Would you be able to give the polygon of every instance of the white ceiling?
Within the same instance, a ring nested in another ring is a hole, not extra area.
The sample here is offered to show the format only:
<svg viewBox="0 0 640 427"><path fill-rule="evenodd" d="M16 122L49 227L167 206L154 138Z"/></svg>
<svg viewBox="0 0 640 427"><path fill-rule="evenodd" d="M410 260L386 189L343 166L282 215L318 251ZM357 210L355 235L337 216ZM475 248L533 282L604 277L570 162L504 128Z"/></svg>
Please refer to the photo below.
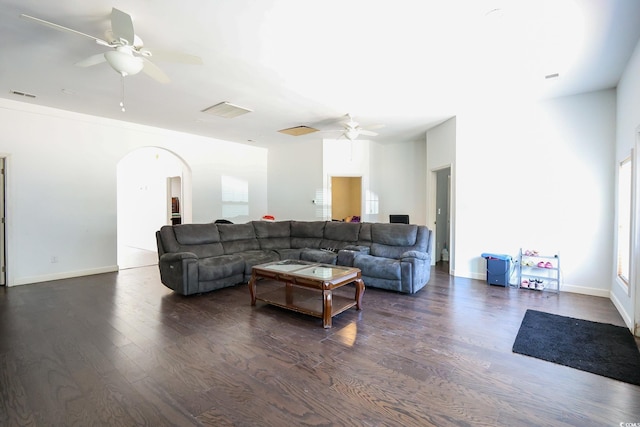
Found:
<svg viewBox="0 0 640 427"><path fill-rule="evenodd" d="M267 144L277 141L296 143L339 135L319 132L301 138L280 134L277 130L302 124L327 129L349 112L365 127L382 124L376 142L422 140L426 129L450 117L465 103L494 101L502 96L523 99L566 95L614 87L640 36L640 0L282 0L82 1L0 0L0 97L244 143ZM148 49L174 50L200 56L205 65L191 65L156 62L172 80L162 85L143 73L124 78L126 112L120 112L121 77L105 63L88 68L73 66L76 61L107 50L88 38L47 27L19 17L23 12L103 39L113 6L132 15L135 30ZM206 115L202 110L224 100L254 110L233 120ZM11 90L36 95L35 99L17 96ZM550 73L560 73L557 79L544 79Z"/></svg>

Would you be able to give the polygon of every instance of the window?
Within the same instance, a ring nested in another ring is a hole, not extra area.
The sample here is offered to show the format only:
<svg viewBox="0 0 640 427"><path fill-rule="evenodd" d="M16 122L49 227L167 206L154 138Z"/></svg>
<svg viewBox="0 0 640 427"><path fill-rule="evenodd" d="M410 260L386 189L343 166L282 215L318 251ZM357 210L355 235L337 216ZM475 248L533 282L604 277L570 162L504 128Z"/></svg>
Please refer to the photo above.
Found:
<svg viewBox="0 0 640 427"><path fill-rule="evenodd" d="M631 244L632 218L631 214L632 210L632 167L633 165L631 155L619 163L618 174L617 239L617 276L628 288L629 284L630 274Z"/></svg>
<svg viewBox="0 0 640 427"><path fill-rule="evenodd" d="M365 195L365 210L366 214L371 215L375 215L379 213L379 199L378 194L369 190L366 190Z"/></svg>
<svg viewBox="0 0 640 427"><path fill-rule="evenodd" d="M222 218L233 218L243 216L247 216L249 212L248 200L249 196L248 181L229 176L221 176L222 210Z"/></svg>

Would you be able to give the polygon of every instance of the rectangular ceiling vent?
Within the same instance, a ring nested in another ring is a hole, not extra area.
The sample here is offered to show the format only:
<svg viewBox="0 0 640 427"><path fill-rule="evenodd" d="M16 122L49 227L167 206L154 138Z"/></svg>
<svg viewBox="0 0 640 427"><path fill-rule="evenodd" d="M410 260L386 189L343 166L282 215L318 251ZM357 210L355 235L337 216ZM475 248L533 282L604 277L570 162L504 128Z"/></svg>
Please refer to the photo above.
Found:
<svg viewBox="0 0 640 427"><path fill-rule="evenodd" d="M36 96L35 95L24 92L13 90L12 90L9 92L15 95L31 98L36 98Z"/></svg>
<svg viewBox="0 0 640 427"><path fill-rule="evenodd" d="M304 126L298 126L280 130L278 132L294 136L300 136L308 134L319 131L320 130L307 126L302 125Z"/></svg>
<svg viewBox="0 0 640 427"><path fill-rule="evenodd" d="M217 104L203 110L201 111L206 113L225 118L233 118L247 113L252 112L252 110L242 107L233 104L228 102L222 102Z"/></svg>

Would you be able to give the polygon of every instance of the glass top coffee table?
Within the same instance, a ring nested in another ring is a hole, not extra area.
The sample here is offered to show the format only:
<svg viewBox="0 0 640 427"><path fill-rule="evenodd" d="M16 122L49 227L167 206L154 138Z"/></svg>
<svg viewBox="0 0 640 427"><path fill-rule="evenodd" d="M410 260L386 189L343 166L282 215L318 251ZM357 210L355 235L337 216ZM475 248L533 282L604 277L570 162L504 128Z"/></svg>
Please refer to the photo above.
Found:
<svg viewBox="0 0 640 427"><path fill-rule="evenodd" d="M285 260L253 266L249 287L251 298L251 305L256 306L256 300L323 319L323 328L332 328L332 317L354 306L359 311L362 307L362 298L365 288L361 275L361 271L357 268L315 263L295 260ZM267 279L279 282L283 285L265 292L257 293L257 284L260 279ZM351 283L355 283L355 298L350 298L333 294L333 290Z"/></svg>

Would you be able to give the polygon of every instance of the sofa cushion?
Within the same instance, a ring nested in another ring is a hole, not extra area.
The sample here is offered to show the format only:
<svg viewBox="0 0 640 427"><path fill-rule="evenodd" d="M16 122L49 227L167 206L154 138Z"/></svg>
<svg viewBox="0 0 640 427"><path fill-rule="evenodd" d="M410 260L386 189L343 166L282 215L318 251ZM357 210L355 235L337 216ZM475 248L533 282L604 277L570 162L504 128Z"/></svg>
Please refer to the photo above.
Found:
<svg viewBox="0 0 640 427"><path fill-rule="evenodd" d="M418 225L395 224L377 223L372 225L372 236L373 242L371 245L371 255L381 257L398 259L402 257L402 254L408 251L416 249L418 230Z"/></svg>
<svg viewBox="0 0 640 427"><path fill-rule="evenodd" d="M358 240L361 224L359 223L327 222L325 226L323 237L329 240L355 242Z"/></svg>
<svg viewBox="0 0 640 427"><path fill-rule="evenodd" d="M245 262L244 271L245 276L251 275L253 266L266 263L281 260L277 252L269 250L251 250L238 253L236 255L240 256Z"/></svg>
<svg viewBox="0 0 640 427"><path fill-rule="evenodd" d="M325 221L291 221L291 248L311 248L320 249L323 237L325 225Z"/></svg>
<svg viewBox="0 0 640 427"><path fill-rule="evenodd" d="M361 223L360 225L360 229L358 239L358 245L369 246L371 245L372 240L371 233L372 223Z"/></svg>
<svg viewBox="0 0 640 427"><path fill-rule="evenodd" d="M419 227L416 225L376 223L371 226L372 241L381 244L397 246L412 246L416 244L416 240L418 228Z"/></svg>
<svg viewBox="0 0 640 427"><path fill-rule="evenodd" d="M278 249L282 248L285 249L290 248L290 221L271 222L265 221L254 221L252 223L261 249Z"/></svg>
<svg viewBox="0 0 640 427"><path fill-rule="evenodd" d="M259 250L260 246L256 237L253 225L249 222L244 224L217 224L220 235L220 237L225 254L232 254L245 251L254 250Z"/></svg>
<svg viewBox="0 0 640 427"><path fill-rule="evenodd" d="M401 279L401 263L399 260L391 259L387 259L369 255L361 255L356 257L353 263L353 267L361 269L363 275L375 277L382 279L387 279L396 280Z"/></svg>
<svg viewBox="0 0 640 427"><path fill-rule="evenodd" d="M288 260L290 259L295 260L299 260L303 249L302 248L288 249L285 248L281 249L274 249L274 250L279 256L281 260Z"/></svg>
<svg viewBox="0 0 640 427"><path fill-rule="evenodd" d="M222 255L224 252L222 245L219 241L219 235L217 229L213 230L214 224L185 224L173 226L163 226L160 230L160 234L164 251L168 253L190 252L201 258Z"/></svg>
<svg viewBox="0 0 640 427"><path fill-rule="evenodd" d="M357 243L360 227L360 223L327 222L324 231L324 237L321 243L321 248L326 248L341 249L348 245L353 245Z"/></svg>
<svg viewBox="0 0 640 427"><path fill-rule="evenodd" d="M198 279L200 282L205 281L212 281L234 276L234 275L243 274L245 262L240 256L234 255L222 255L220 256L199 259L198 265Z"/></svg>
<svg viewBox="0 0 640 427"><path fill-rule="evenodd" d="M331 251L320 249L302 249L300 256L301 260L321 263L326 264L331 264L335 265L337 262L337 253Z"/></svg>
<svg viewBox="0 0 640 427"><path fill-rule="evenodd" d="M175 236L178 243L185 245L194 245L220 242L220 236L217 228L215 224L181 224L174 227Z"/></svg>

